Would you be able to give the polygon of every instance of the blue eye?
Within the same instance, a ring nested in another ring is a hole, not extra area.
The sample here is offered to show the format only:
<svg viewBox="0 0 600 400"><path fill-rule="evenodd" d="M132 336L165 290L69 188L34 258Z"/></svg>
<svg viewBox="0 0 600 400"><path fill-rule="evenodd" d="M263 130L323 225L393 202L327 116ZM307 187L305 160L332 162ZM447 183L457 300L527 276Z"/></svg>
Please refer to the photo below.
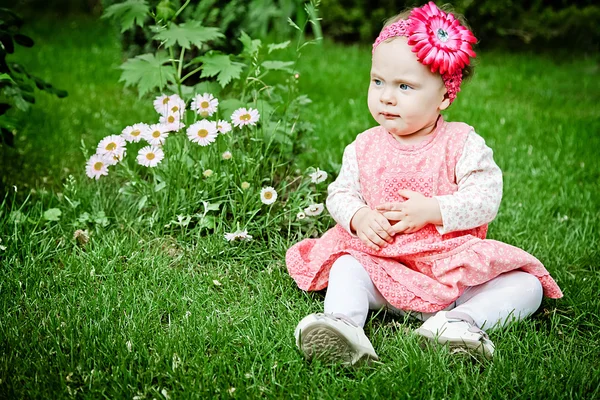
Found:
<svg viewBox="0 0 600 400"><path fill-rule="evenodd" d="M377 79L373 79L374 84L377 86L381 86L382 84L381 80Z"/></svg>
<svg viewBox="0 0 600 400"><path fill-rule="evenodd" d="M411 87L406 84L400 84L399 87L402 90L406 90L411 89L409 88Z"/></svg>

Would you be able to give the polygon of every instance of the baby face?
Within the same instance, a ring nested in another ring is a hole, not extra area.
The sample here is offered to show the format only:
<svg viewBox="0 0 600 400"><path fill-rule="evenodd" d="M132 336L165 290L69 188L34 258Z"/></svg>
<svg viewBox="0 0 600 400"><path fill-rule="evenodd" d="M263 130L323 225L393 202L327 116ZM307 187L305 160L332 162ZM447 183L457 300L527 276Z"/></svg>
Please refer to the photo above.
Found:
<svg viewBox="0 0 600 400"><path fill-rule="evenodd" d="M408 44L406 37L396 37L392 41L380 43L376 48L372 60L371 78L368 93L368 105L373 118L399 141L406 144L416 143L433 131L440 111L449 107L449 100L445 97L446 89L440 74L432 73L429 68L420 63Z"/></svg>

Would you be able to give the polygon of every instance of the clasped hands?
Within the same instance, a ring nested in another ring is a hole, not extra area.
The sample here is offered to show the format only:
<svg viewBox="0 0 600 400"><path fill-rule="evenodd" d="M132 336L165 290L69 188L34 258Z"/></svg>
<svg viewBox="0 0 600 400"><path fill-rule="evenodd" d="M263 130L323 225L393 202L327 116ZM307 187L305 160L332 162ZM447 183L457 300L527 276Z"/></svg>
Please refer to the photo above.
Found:
<svg viewBox="0 0 600 400"><path fill-rule="evenodd" d="M442 221L441 213L438 201L434 198L429 198L417 192L406 190L399 190L398 194L407 199L402 202L392 202L382 203L373 210L368 207L363 207L356 212L350 223L350 227L367 247L377 251L393 242L393 237L397 234L412 233L419 230L429 223L441 225Z"/></svg>

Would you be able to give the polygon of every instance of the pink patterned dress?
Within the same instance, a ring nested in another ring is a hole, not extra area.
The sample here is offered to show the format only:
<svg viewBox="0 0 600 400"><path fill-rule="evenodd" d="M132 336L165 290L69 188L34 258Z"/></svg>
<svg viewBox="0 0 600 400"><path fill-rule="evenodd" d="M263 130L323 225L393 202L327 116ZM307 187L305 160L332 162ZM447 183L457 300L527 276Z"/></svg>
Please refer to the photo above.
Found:
<svg viewBox="0 0 600 400"><path fill-rule="evenodd" d="M543 286L545 297L562 298L562 291L538 259L520 249L498 241L486 239L487 223L475 228L444 233L442 229L431 224L412 234L397 234L392 244L376 252L365 246L360 239L339 223L318 239L306 239L294 245L287 251L286 262L289 273L300 288L307 291L324 289L328 283L329 272L334 261L344 254L350 254L361 263L384 298L395 308L430 313L449 307L469 287L484 283L505 272L520 269L537 277ZM455 170L472 128L464 123L444 122L441 117L434 132L416 146L403 146L382 127L372 128L357 136L355 143L359 188L364 204L373 209L380 203L405 200L396 193L401 189L416 191L428 197L447 198L458 192ZM462 218L467 214L477 215L482 212L470 206L467 210L455 208L455 218ZM444 215L446 203L439 200Z"/></svg>

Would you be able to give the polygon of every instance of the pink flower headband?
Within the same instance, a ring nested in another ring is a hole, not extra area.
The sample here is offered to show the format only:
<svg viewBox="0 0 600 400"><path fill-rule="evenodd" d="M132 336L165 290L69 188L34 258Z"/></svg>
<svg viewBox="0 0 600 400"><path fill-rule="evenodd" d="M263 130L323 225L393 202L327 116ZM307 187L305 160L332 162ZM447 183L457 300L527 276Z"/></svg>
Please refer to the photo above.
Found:
<svg viewBox="0 0 600 400"><path fill-rule="evenodd" d="M417 59L423 64L430 67L432 72L439 72L447 89L450 102L454 102L462 81L462 69L470 63L469 57L475 57L476 53L472 49L471 43L476 43L477 41L472 32L460 24L459 20L455 19L454 15L443 12L432 1L420 8L414 8L407 20L400 20L387 26L383 29L373 45L373 52L380 43L388 39L399 36L406 36L413 52L417 53Z"/></svg>

